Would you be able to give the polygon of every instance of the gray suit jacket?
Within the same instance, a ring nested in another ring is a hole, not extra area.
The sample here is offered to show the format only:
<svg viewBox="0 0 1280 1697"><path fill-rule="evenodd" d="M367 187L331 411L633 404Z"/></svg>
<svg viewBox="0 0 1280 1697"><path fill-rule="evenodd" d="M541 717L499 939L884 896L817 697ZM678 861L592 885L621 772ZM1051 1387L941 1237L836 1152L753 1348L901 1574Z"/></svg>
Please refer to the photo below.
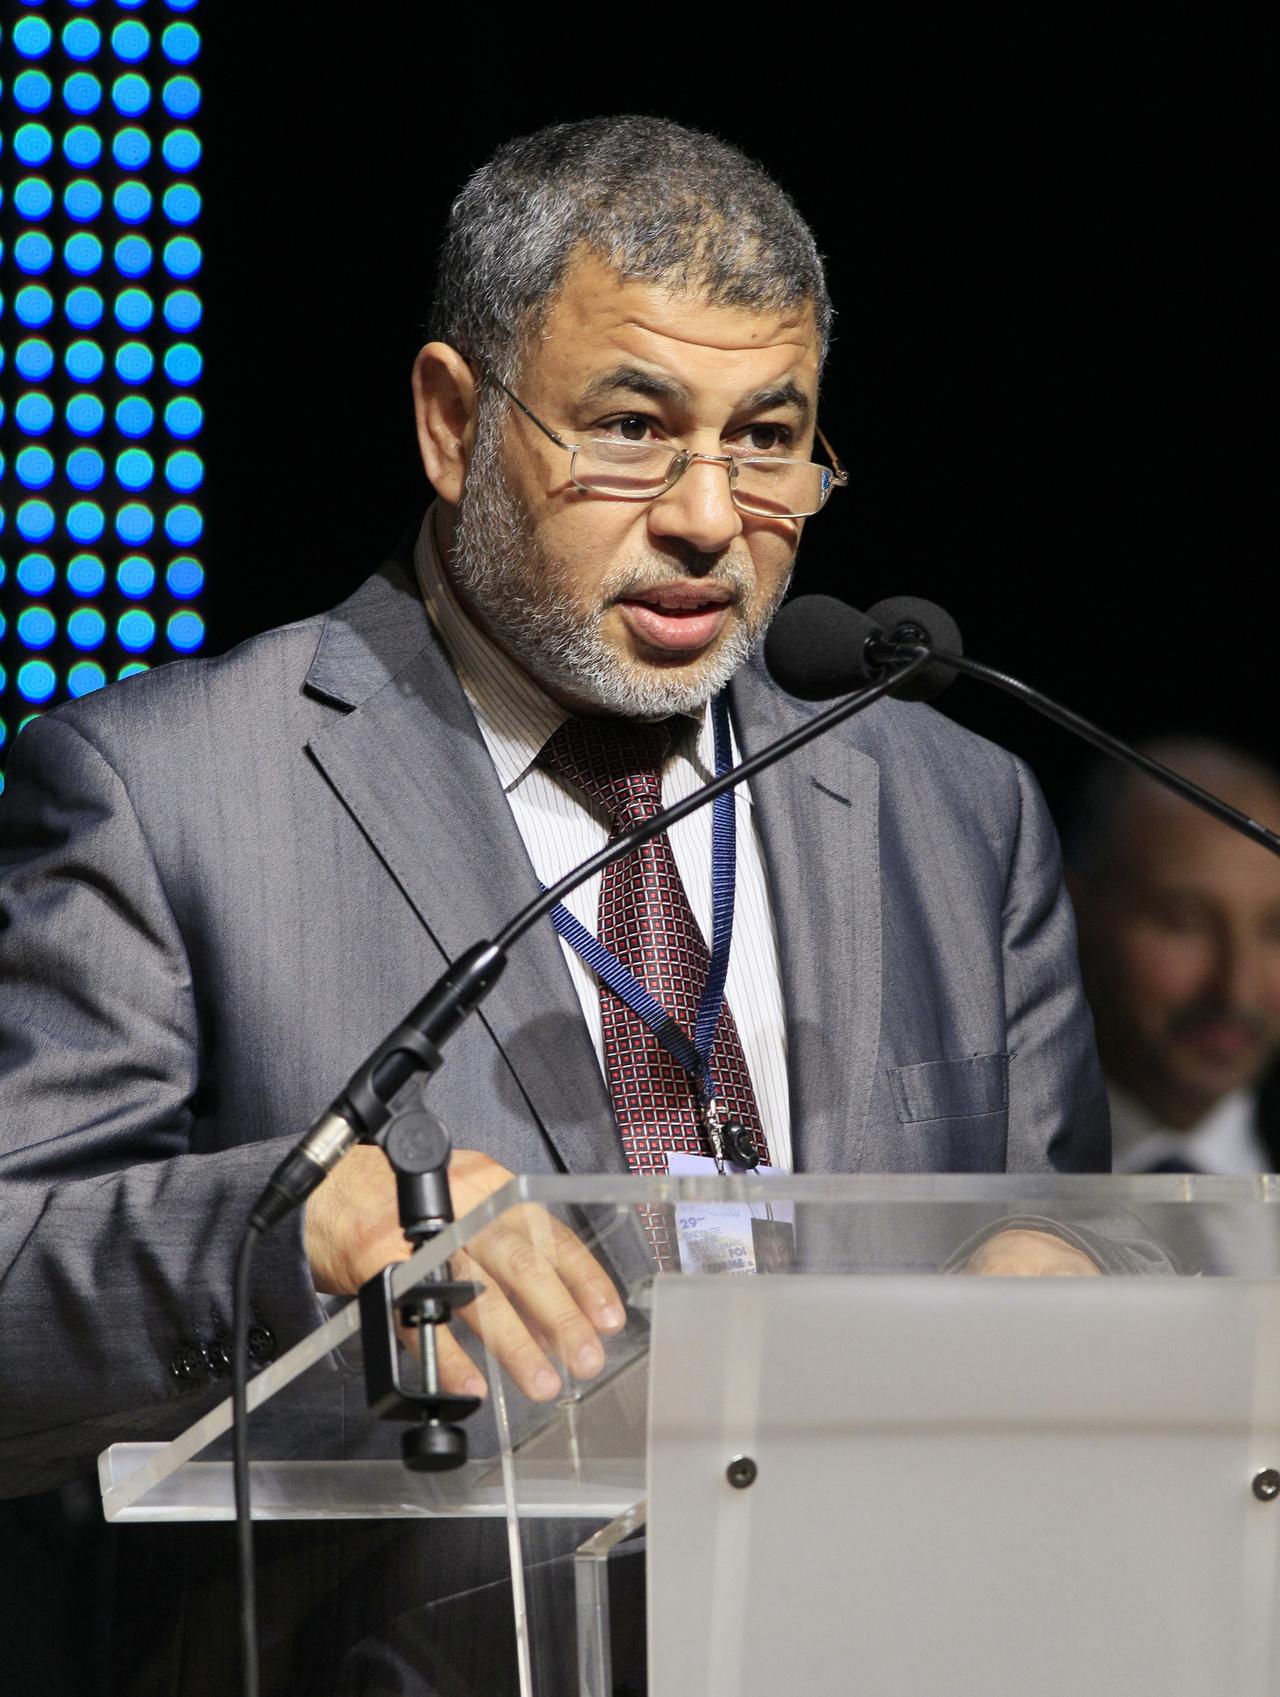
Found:
<svg viewBox="0 0 1280 1697"><path fill-rule="evenodd" d="M402 562L393 561L332 614L259 636L220 659L174 664L43 716L15 741L0 820L0 1493L36 1490L75 1470L112 1438L174 1433L225 1389L202 1381L196 1352L228 1332L233 1250L248 1207L282 1153L454 954L499 927L538 885L470 710ZM1106 1170L1108 1121L1054 834L1034 781L1018 760L922 706L883 702L753 783L778 928L787 1015L795 1162L807 1171ZM550 923L525 939L484 1009L453 1040L431 1096L459 1145L481 1148L514 1170L610 1171L622 1165L609 1099ZM263 1240L254 1287L257 1320L283 1349L318 1321L297 1218ZM753 752L814 710L784 697L753 664L733 683L732 704L741 747Z"/></svg>

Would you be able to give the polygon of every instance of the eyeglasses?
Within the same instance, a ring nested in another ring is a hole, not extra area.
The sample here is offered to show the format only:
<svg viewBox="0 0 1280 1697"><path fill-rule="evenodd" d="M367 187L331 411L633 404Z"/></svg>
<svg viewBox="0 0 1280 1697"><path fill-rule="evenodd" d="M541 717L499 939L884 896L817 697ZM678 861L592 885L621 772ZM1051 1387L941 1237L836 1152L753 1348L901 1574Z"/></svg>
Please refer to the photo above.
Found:
<svg viewBox="0 0 1280 1697"><path fill-rule="evenodd" d="M587 493L617 499L649 502L668 491L695 461L721 465L727 470L732 501L740 513L777 519L811 516L822 510L833 491L848 484L848 475L819 427L816 433L832 462L831 466L773 455L701 454L657 443L593 437L578 443L569 443L547 425L496 376L487 374L546 437L570 454L570 476L575 486Z"/></svg>

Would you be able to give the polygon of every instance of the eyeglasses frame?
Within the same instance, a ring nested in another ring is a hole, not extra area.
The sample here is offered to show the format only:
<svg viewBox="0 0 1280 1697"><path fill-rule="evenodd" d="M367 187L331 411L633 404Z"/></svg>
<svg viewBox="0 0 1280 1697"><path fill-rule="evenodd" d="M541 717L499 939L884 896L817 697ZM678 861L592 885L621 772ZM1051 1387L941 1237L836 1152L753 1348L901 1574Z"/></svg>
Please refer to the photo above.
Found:
<svg viewBox="0 0 1280 1697"><path fill-rule="evenodd" d="M848 484L849 476L820 426L815 422L815 431L831 462L831 467L822 467L819 462L793 460L794 464L817 464L822 471L830 473L833 480L826 483L820 507L805 513L762 513L739 506L736 485L738 467L742 459L764 458L757 455L712 455L673 448L671 467L662 488L649 494L631 495L611 490L606 498L640 502L656 500L669 491L693 463L702 462L724 466L728 475L731 498L736 508L748 516L780 519L816 516L824 508L832 493ZM569 442L544 422L493 372L484 373L550 441L570 454L570 477L576 487L589 494L600 493L577 479L575 472L577 455L586 444Z"/></svg>

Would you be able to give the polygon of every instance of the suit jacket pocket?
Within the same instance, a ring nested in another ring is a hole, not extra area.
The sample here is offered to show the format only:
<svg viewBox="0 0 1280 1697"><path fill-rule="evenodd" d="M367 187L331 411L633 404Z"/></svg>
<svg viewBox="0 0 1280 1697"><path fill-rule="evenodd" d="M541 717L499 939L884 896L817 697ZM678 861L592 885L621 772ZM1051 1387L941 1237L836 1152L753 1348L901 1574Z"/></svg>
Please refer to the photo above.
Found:
<svg viewBox="0 0 1280 1697"><path fill-rule="evenodd" d="M958 1120L1005 1112L1008 1104L1008 1054L999 1053L889 1068L890 1081L898 1118L902 1124L919 1124L939 1120Z"/></svg>

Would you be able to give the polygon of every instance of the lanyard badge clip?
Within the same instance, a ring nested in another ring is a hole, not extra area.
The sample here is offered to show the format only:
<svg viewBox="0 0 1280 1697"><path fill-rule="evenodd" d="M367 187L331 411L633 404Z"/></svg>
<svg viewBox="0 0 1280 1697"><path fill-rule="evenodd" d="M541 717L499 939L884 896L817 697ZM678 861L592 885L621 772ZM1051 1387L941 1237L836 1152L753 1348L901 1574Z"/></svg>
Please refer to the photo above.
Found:
<svg viewBox="0 0 1280 1697"><path fill-rule="evenodd" d="M753 1170L759 1166L760 1158L747 1127L738 1118L727 1115L723 1105L715 1094L708 1076L704 1075L700 1083L700 1107L703 1124L719 1175L724 1176L726 1159L747 1170Z"/></svg>

